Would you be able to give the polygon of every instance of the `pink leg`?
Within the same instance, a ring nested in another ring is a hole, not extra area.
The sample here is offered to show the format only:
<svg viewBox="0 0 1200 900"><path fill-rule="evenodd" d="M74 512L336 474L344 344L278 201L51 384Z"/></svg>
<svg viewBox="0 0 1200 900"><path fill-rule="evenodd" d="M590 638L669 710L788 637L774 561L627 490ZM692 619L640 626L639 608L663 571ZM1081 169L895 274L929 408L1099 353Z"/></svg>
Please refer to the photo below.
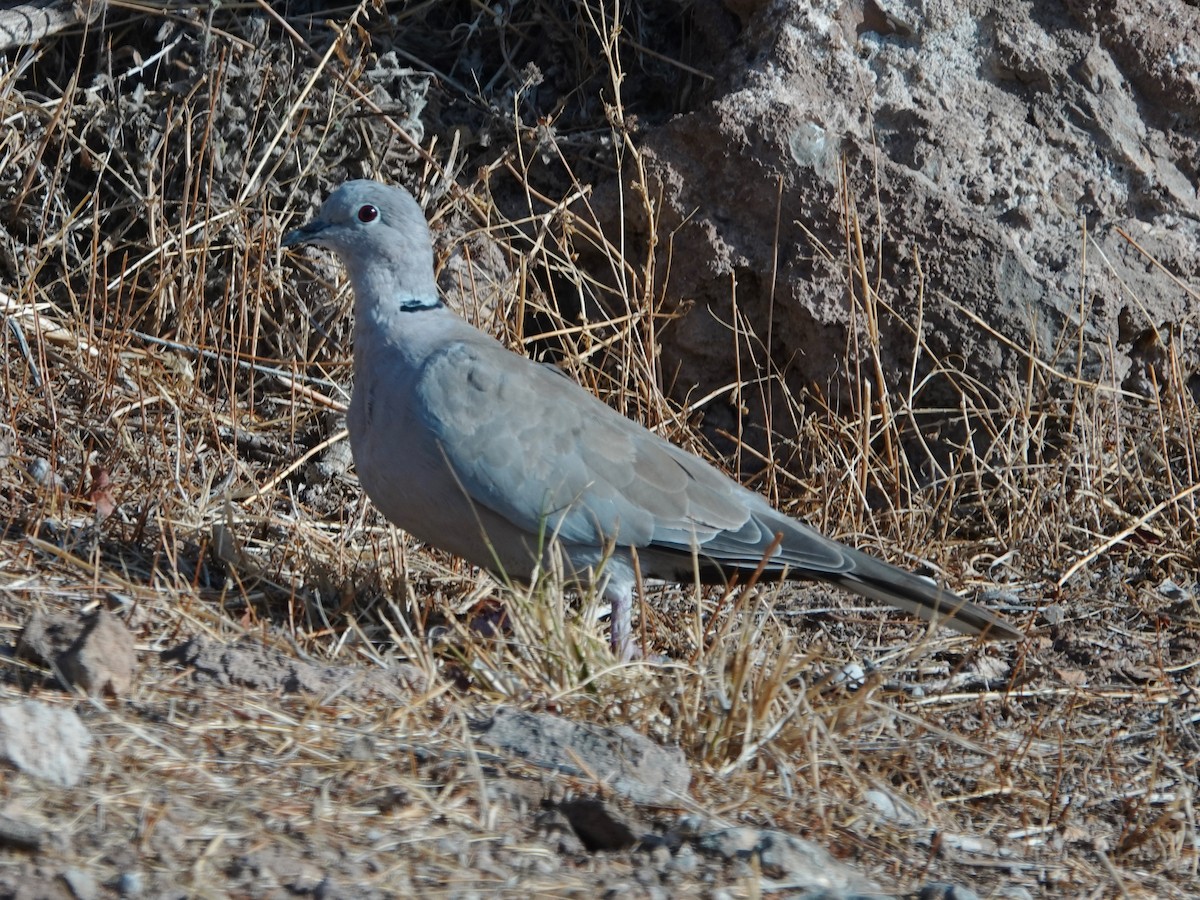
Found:
<svg viewBox="0 0 1200 900"><path fill-rule="evenodd" d="M640 649L635 646L632 633L632 603L633 585L616 585L610 580L604 591L605 596L611 606L610 620L611 624L610 638L613 651L621 662L641 658Z"/></svg>

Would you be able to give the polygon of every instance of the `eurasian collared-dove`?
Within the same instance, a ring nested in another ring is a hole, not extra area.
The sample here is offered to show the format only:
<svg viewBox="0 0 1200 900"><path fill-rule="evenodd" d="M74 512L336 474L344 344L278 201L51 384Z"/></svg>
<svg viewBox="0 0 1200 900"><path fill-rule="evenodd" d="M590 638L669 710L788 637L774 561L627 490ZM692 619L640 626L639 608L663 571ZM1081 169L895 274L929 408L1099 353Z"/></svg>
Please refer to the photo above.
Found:
<svg viewBox="0 0 1200 900"><path fill-rule="evenodd" d="M422 209L406 190L362 179L343 184L326 200L316 219L284 236L283 245L312 244L334 250L348 270L354 293L354 388L347 418L357 475L367 494L388 520L428 543L516 579L528 579L555 539L578 577L594 579L611 604L611 641L620 657L632 656L631 609L637 567L646 578L689 582L697 569L707 579L753 573L767 553L766 576L824 580L970 634L1015 641L1025 636L999 616L925 580L820 535L805 523L787 516L709 464L614 411L556 369L519 356L452 313L437 294L431 240Z"/></svg>

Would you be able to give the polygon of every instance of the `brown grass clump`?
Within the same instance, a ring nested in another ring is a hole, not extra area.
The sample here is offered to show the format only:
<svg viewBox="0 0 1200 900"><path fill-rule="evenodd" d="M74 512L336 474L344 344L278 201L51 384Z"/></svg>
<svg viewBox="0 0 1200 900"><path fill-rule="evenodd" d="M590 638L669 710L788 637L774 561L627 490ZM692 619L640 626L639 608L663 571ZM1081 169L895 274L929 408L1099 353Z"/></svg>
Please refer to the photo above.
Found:
<svg viewBox="0 0 1200 900"><path fill-rule="evenodd" d="M13 638L32 611L115 610L137 637L144 668L130 697L88 703L65 692L35 664L9 659L3 703L28 695L83 709L99 750L81 786L52 790L7 777L2 811L67 830L38 853L0 849L0 884L81 868L113 883L136 873L154 894L255 895L284 880L303 893L328 879L362 895L483 893L563 896L626 883L649 864L650 850L569 857L543 838L470 728L474 716L500 702L603 725L623 724L684 752L693 770L692 798L647 826L665 832L680 814L801 834L897 890L935 880L1073 896L1186 896L1197 884L1195 676L1200 412L1182 381L1177 341L1164 334L1149 398L1071 370L1069 347L1015 346L1028 365L1009 385L984 385L924 343L921 320L910 321L915 369L882 397L865 391L839 406L789 385L746 320L732 395L771 424L768 443L739 442L728 468L755 470L752 485L838 538L933 564L964 590L984 588L1035 636L1022 648L980 647L813 588L745 586L708 592L687 585L651 590L639 617L648 645L671 658L664 666L617 666L607 649L598 598L565 593L554 571L533 587L504 586L388 528L355 486L340 416L350 378L348 295L333 265L280 255L278 236L342 176L380 174L418 186L434 227L443 282L464 316L530 353L552 358L614 406L691 449L713 455L700 423L707 398L676 399L656 349L671 321L669 245L621 98L628 61L661 66L642 18L616 24L594 3L576 20L543 1L499 24L478 4L469 28L499 28L507 41L586 46L557 77L577 80L576 134L529 119L521 99L545 74L495 65L497 84L470 83L464 71L442 71L439 99L480 108L473 139L418 134L430 80L414 73L380 74L370 29L412 29L433 47L443 13L429 3L391 12L363 3L332 27L282 20L275 10L114 4L89 36L66 35L21 51L0 76L4 420L0 425L0 615ZM200 686L154 656L197 635L227 643L247 638L297 660L390 672L402 661L424 674L425 687L388 694L285 694L255 686ZM848 358L879 360L879 320L894 316L848 198L845 245L823 250L842 263L857 325ZM590 172L615 169L650 238L605 230L590 210ZM761 889L752 870L711 861L666 883L677 896L701 892L705 876L749 897ZM150 32L172 54L152 61L140 50ZM951 389L956 407L926 403ZM581 251L609 271L576 265Z"/></svg>

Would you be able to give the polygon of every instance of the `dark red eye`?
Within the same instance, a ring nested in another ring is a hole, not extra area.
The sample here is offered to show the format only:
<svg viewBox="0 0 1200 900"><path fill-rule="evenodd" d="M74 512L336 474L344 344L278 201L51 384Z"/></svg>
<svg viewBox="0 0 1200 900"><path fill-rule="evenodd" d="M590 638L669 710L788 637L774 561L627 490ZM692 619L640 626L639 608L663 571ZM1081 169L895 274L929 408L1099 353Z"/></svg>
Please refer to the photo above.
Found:
<svg viewBox="0 0 1200 900"><path fill-rule="evenodd" d="M368 204L359 208L357 216L360 222L367 223L375 221L379 216L379 211L375 206Z"/></svg>

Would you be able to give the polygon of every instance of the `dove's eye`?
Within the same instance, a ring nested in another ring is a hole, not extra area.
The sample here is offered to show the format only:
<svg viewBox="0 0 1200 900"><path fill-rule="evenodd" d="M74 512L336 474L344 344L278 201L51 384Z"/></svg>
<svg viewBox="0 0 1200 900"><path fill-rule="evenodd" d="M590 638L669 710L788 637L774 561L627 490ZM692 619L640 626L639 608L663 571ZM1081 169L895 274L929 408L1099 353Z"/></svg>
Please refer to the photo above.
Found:
<svg viewBox="0 0 1200 900"><path fill-rule="evenodd" d="M360 207L357 214L359 221L365 223L369 223L375 221L379 216L379 210L373 205L367 204Z"/></svg>

